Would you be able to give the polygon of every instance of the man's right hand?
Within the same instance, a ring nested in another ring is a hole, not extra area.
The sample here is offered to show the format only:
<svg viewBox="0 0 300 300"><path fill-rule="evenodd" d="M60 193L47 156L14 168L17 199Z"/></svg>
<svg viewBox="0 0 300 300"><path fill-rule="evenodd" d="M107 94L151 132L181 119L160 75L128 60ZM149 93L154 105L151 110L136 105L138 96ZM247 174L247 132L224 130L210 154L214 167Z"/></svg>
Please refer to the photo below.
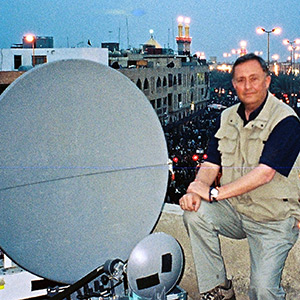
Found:
<svg viewBox="0 0 300 300"><path fill-rule="evenodd" d="M193 211L197 212L199 208L201 203L201 198L198 194L192 193L187 193L187 194L180 198L179 203L182 210Z"/></svg>

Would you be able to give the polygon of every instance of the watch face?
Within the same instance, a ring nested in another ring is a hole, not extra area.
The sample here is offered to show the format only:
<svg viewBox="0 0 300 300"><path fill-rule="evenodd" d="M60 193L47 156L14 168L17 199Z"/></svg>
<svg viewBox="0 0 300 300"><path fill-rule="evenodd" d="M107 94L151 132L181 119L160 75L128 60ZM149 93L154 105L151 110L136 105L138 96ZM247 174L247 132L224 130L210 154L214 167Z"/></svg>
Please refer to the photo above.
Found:
<svg viewBox="0 0 300 300"><path fill-rule="evenodd" d="M219 192L216 188L214 188L211 190L211 194L212 198L216 198L218 196Z"/></svg>

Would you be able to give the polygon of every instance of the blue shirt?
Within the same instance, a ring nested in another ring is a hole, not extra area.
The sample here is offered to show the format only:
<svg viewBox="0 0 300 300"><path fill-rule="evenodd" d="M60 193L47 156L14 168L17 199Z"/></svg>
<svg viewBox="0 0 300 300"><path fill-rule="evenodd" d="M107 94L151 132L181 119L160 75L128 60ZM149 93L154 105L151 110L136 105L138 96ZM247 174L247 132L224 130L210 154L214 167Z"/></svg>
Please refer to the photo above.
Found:
<svg viewBox="0 0 300 300"><path fill-rule="evenodd" d="M284 176L288 176L299 154L300 148L300 122L298 118L294 116L288 116L277 124L269 136L267 141L265 143L259 162L260 163L267 165L275 170ZM206 162L207 161L221 166L221 155L218 149L218 139L214 136L220 127L220 115L217 120L215 130L210 139L208 146ZM244 126L250 121L255 119L264 106L266 99L263 104L249 115L249 121L246 120L245 115L245 111L243 103L240 104L237 111L239 115L244 122Z"/></svg>

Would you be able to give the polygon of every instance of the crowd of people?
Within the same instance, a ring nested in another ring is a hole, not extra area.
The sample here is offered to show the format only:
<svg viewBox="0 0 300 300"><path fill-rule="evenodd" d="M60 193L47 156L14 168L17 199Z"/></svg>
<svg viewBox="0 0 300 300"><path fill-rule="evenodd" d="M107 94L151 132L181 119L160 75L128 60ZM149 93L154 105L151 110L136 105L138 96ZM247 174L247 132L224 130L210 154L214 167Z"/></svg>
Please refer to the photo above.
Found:
<svg viewBox="0 0 300 300"><path fill-rule="evenodd" d="M201 162L206 155L206 151L210 136L214 130L216 119L222 110L223 109L214 108L210 105L200 111L195 118L191 119L180 125L169 128L164 128L165 135L170 159L171 159L173 172L170 172L169 182L165 202L178 204L179 199L185 192L190 182L194 179ZM223 107L232 105L235 101L234 97L230 98L225 96L222 98L212 96L211 102L222 104Z"/></svg>

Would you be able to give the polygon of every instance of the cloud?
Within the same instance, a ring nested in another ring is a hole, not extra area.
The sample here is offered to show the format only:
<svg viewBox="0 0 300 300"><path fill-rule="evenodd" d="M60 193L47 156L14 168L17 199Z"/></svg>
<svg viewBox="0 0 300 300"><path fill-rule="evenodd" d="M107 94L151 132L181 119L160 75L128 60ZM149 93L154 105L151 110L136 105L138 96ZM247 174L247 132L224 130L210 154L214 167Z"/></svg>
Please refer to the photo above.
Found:
<svg viewBox="0 0 300 300"><path fill-rule="evenodd" d="M139 17L145 15L146 13L144 10L140 9L135 9L131 11L131 13L134 17L135 16Z"/></svg>
<svg viewBox="0 0 300 300"><path fill-rule="evenodd" d="M146 14L146 12L142 9L134 9L130 11L131 12L121 9L109 9L105 11L106 16L107 15L118 16L129 16L131 15L136 17L140 17Z"/></svg>
<svg viewBox="0 0 300 300"><path fill-rule="evenodd" d="M113 15L117 16L118 15L129 15L127 14L129 13L124 10L120 9L108 9L110 10L106 10L105 13L107 15Z"/></svg>

